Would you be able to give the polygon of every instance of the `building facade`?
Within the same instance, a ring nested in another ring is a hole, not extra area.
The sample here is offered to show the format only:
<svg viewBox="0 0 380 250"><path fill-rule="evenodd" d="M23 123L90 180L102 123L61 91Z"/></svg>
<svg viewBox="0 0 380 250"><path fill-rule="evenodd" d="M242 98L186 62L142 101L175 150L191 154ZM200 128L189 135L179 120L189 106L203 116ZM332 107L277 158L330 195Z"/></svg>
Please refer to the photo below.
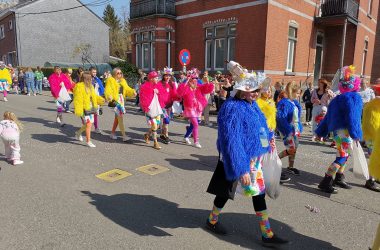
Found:
<svg viewBox="0 0 380 250"><path fill-rule="evenodd" d="M109 27L94 13L77 0L34 0L32 1L22 1L17 6L0 11L0 56L2 60L13 65L26 66L42 66L47 62L53 62L76 63L81 62L81 55L74 52L77 48L90 43L90 63L101 63L109 61Z"/></svg>
<svg viewBox="0 0 380 250"><path fill-rule="evenodd" d="M293 1L279 0L258 0L254 1L244 0L157 0L131 0L131 21L133 48L133 63L144 70L161 69L168 65L177 70L182 69L177 56L180 50L186 48L191 52L191 62L189 66L212 71L226 71L225 60L235 60L250 70L264 71L276 80L289 80L311 81L323 77L331 79L341 65L355 64L358 75L364 78L370 78L376 31L378 0L297 0Z"/></svg>

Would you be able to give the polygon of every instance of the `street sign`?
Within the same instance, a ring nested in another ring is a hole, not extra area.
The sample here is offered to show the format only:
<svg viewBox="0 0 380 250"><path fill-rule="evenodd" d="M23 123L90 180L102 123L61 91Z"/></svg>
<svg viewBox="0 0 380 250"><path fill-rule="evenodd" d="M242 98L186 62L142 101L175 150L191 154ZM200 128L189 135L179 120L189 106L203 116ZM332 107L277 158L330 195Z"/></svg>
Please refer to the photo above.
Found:
<svg viewBox="0 0 380 250"><path fill-rule="evenodd" d="M186 49L182 49L179 54L179 60L182 66L184 66L189 65L189 64L191 60L191 56L190 51Z"/></svg>

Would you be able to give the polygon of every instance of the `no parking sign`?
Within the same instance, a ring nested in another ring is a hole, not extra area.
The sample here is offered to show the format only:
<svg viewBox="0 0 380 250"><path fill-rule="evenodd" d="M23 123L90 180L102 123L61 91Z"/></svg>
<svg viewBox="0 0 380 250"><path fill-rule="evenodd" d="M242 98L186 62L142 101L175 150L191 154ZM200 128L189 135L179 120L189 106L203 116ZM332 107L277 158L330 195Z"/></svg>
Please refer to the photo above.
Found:
<svg viewBox="0 0 380 250"><path fill-rule="evenodd" d="M186 49L182 49L179 54L179 60L182 66L184 66L189 65L189 64L191 60L191 56L190 51Z"/></svg>

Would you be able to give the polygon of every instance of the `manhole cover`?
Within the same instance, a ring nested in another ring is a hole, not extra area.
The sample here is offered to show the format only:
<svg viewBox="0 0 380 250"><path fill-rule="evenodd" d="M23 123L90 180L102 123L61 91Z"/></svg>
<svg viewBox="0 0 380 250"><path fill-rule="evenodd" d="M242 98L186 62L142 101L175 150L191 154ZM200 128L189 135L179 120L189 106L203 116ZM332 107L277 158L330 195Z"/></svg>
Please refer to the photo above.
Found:
<svg viewBox="0 0 380 250"><path fill-rule="evenodd" d="M156 175L164 172L169 171L169 168L164 167L156 164L150 164L148 165L147 165L140 167L135 170L137 170L144 173L151 175Z"/></svg>
<svg viewBox="0 0 380 250"><path fill-rule="evenodd" d="M95 176L98 178L108 182L114 182L122 179L132 175L132 174L126 171L119 169L114 169L97 175Z"/></svg>

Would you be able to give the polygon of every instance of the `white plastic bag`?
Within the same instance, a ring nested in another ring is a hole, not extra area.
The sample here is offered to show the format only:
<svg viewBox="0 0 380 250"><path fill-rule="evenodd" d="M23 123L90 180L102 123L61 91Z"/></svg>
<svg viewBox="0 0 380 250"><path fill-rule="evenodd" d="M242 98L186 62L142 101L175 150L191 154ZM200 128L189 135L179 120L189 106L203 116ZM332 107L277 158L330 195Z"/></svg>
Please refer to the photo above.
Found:
<svg viewBox="0 0 380 250"><path fill-rule="evenodd" d="M154 93L154 96L150 105L149 106L149 112L147 114L152 118L156 117L163 114L162 108L161 108L158 97L156 93Z"/></svg>
<svg viewBox="0 0 380 250"><path fill-rule="evenodd" d="M282 164L281 160L278 156L277 150L276 147L273 151L264 155L263 161L262 166L263 164L262 170L263 172L265 185L266 193L270 198L275 199L280 195L280 180L282 168Z"/></svg>
<svg viewBox="0 0 380 250"><path fill-rule="evenodd" d="M173 101L172 109L174 114L181 114L183 112L181 104L179 102L175 101L174 103Z"/></svg>
<svg viewBox="0 0 380 250"><path fill-rule="evenodd" d="M368 180L369 179L369 175L368 166L364 152L360 144L355 142L353 144L353 150L352 154L353 160L353 172L355 177L360 179L364 179Z"/></svg>
<svg viewBox="0 0 380 250"><path fill-rule="evenodd" d="M58 101L62 102L66 102L71 100L71 99L70 95L69 95L67 90L65 86L63 85L60 90L59 95L57 99L58 99Z"/></svg>

